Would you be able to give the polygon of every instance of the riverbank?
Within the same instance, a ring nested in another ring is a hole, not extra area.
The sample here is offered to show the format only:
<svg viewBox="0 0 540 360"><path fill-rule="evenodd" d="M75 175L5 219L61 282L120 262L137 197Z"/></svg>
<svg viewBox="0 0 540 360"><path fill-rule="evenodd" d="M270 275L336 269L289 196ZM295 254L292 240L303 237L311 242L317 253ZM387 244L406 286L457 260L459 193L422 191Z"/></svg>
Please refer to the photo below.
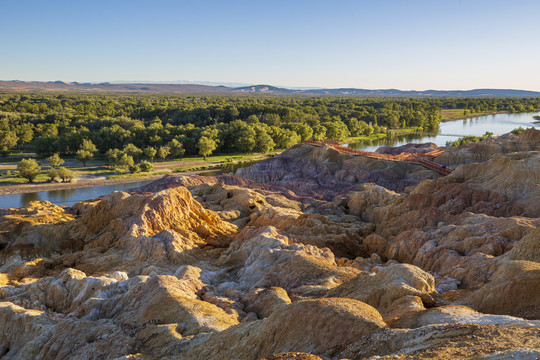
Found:
<svg viewBox="0 0 540 360"><path fill-rule="evenodd" d="M111 179L106 179L102 178L94 179L81 179L78 181L67 183L29 183L17 185L6 185L0 186L0 196L49 191L57 191L102 186L135 183L157 180L165 175L163 173L158 175L145 176ZM198 175L214 171L216 171L212 169L184 172L185 175Z"/></svg>
<svg viewBox="0 0 540 360"><path fill-rule="evenodd" d="M15 185L6 185L0 186L0 196L5 195L9 195L38 192L49 191L68 190L80 188L100 186L133 183L138 182L156 180L164 175L155 175L153 176L132 178L112 179L109 180L101 178L97 179L81 179L81 180L68 183L30 183Z"/></svg>
<svg viewBox="0 0 540 360"><path fill-rule="evenodd" d="M441 122L446 122L462 120L473 118L476 118L482 116L501 114L506 114L510 111L503 111L481 112L464 115L463 114L464 109L446 109L441 111L441 115L442 117Z"/></svg>
<svg viewBox="0 0 540 360"><path fill-rule="evenodd" d="M168 173L180 172L188 175L210 173L229 166L236 166L266 159L280 152L275 151L267 154L255 153L251 154L215 155L206 160L196 157L187 157L181 160L160 162L154 162L154 172L146 174L142 173L132 174L128 173L111 175L111 171L105 167L104 161L98 160L92 160L87 168L75 168L78 164L72 159L66 159L66 166L80 174L73 182L65 183L47 182L44 172L37 177L38 182L30 183L18 183L14 181L27 181L23 179L12 177L2 179L5 184L0 183L0 196L48 191L66 190L91 187L133 183L158 179ZM6 170L15 171L17 163L12 161L0 163L0 170Z"/></svg>

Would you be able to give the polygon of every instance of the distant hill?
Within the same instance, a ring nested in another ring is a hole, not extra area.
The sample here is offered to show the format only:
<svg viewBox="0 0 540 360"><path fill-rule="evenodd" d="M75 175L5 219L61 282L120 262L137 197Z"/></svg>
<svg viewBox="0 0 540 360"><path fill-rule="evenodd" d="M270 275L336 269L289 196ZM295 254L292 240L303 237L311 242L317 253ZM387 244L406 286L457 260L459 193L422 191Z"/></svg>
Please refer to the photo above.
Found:
<svg viewBox="0 0 540 360"><path fill-rule="evenodd" d="M76 82L68 83L59 81L51 82L34 82L12 81L0 81L0 91L48 92L79 92L98 93L102 92L111 93L153 93L176 94L210 94L227 93L232 92L231 88L219 86L213 86L190 84L122 84L101 83L99 84L81 83Z"/></svg>
<svg viewBox="0 0 540 360"><path fill-rule="evenodd" d="M233 88L234 92L255 93L274 93L278 94L291 93L300 93L303 91L294 90L283 88L276 87L268 85L256 85L252 86L249 86Z"/></svg>
<svg viewBox="0 0 540 360"><path fill-rule="evenodd" d="M317 95L364 96L393 96L416 97L540 97L540 92L511 89L484 89L462 90L427 90L423 91L388 89L365 89L349 88L297 90L277 87L269 85L257 85L238 87L216 86L193 84L130 83L102 83L96 84L74 82L70 83L60 81L46 82L0 81L0 91L49 92L114 93L151 93L174 94L239 94L243 93L258 94L294 94Z"/></svg>

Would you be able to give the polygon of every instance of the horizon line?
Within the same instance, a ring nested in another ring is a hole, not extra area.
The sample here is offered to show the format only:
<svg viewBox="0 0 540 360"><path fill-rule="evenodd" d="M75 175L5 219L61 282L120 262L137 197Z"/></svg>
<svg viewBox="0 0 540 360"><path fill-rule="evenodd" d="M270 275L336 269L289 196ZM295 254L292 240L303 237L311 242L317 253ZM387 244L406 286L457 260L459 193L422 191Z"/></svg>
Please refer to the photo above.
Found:
<svg viewBox="0 0 540 360"><path fill-rule="evenodd" d="M120 85L135 85L142 84L165 85L194 85L214 87L224 86L232 89L256 86L267 86L289 90L297 90L301 91L312 90L339 90L346 89L379 91L377 90L394 90L407 92L443 91L461 91L484 90L510 90L517 91L540 92L540 90L534 90L518 88L512 88L478 87L466 89L446 89L428 88L420 90L416 89L401 89L396 87L378 88L356 87L331 87L309 86L290 86L272 85L267 83L249 84L244 83L211 81L169 80L164 81L154 80L122 80L100 81L76 81L54 80L18 80L20 79L4 80L0 79L0 82L15 82L38 83L56 83L61 82L67 84L75 84L82 85L86 84L97 85L103 84ZM241 86L232 86L232 84L237 84Z"/></svg>

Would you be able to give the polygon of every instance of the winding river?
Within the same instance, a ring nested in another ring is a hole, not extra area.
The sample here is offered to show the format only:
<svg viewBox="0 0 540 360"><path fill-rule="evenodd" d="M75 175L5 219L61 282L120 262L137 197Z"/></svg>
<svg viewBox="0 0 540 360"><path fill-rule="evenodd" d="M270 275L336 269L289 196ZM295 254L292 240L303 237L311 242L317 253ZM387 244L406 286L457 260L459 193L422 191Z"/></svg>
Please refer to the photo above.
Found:
<svg viewBox="0 0 540 360"><path fill-rule="evenodd" d="M539 127L540 124L534 124L533 116L540 115L540 111L533 113L521 113L489 115L480 117L441 123L439 132L436 136L414 135L397 136L389 139L384 139L377 141L372 141L353 143L347 145L352 148L373 151L382 146L399 146L409 143L420 143L431 142L443 147L449 140L453 141L462 136L471 135L482 135L487 131L492 132L496 135L504 134L518 127ZM109 185L75 189L0 196L0 208L22 207L30 201L39 200L46 200L59 205L70 206L78 202L108 194L114 191L122 191L148 184L149 180L135 183ZM225 172L234 171L235 169L224 169ZM240 167L252 165L251 164L240 164Z"/></svg>
<svg viewBox="0 0 540 360"><path fill-rule="evenodd" d="M439 146L445 146L447 141L452 141L456 140L460 137L471 135L478 136L482 135L487 131L491 132L495 135L501 135L521 126L525 128L533 126L538 128L540 124L534 124L533 116L539 115L540 112L531 112L527 113L498 114L482 116L478 117L441 123L439 129L437 136L427 136L420 134L416 134L397 136L374 141L367 141L347 144L347 146L355 149L369 151L374 151L381 146L400 146L409 143L421 143L432 142Z"/></svg>

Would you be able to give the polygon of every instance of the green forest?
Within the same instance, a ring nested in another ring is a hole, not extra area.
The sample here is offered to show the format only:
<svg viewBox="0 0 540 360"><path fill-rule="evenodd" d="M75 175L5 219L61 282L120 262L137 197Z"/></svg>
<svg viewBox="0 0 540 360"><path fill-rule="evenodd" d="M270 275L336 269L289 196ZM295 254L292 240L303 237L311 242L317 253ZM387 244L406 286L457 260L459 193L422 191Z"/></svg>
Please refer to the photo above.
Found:
<svg viewBox="0 0 540 360"><path fill-rule="evenodd" d="M128 153L136 159L142 156L152 159L200 154L206 157L214 152L224 154L237 153L266 152L279 148L285 148L309 139L324 139L340 141L346 138L412 128L422 131L433 132L437 130L443 109L464 109L464 114L470 113L504 111L515 112L540 110L540 98L377 98L314 96L269 96L253 95L231 96L103 95L69 94L32 94L8 93L0 95L0 151L4 156L17 151L33 152L42 157L58 154L78 156L82 161L93 153L112 158Z"/></svg>

